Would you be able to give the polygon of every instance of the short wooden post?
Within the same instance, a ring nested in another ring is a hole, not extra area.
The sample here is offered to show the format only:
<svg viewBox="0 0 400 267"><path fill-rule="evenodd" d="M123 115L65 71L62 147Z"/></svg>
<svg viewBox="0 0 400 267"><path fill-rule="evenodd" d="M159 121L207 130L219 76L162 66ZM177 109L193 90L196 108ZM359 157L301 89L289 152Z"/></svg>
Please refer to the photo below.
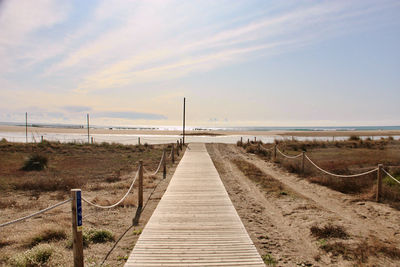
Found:
<svg viewBox="0 0 400 267"><path fill-rule="evenodd" d="M167 178L166 177L166 151L164 148L163 153L163 179Z"/></svg>
<svg viewBox="0 0 400 267"><path fill-rule="evenodd" d="M172 146L171 150L172 148L171 153L171 158L173 164L175 162L175 158L173 157L175 157L174 152L174 144L172 144Z"/></svg>
<svg viewBox="0 0 400 267"><path fill-rule="evenodd" d="M142 144L140 142L140 137L138 137L138 145Z"/></svg>
<svg viewBox="0 0 400 267"><path fill-rule="evenodd" d="M82 212L81 193L81 189L71 189L71 196L72 200L71 204L72 214L72 223L73 245L73 249L74 267L84 267L83 251L83 247L82 224Z"/></svg>
<svg viewBox="0 0 400 267"><path fill-rule="evenodd" d="M305 151L302 151L302 168L301 170L302 176L305 176Z"/></svg>
<svg viewBox="0 0 400 267"><path fill-rule="evenodd" d="M376 197L376 201L379 202L381 198L382 188L382 178L383 170L382 172L383 164L378 164L377 177L377 186Z"/></svg>
<svg viewBox="0 0 400 267"><path fill-rule="evenodd" d="M248 137L247 144L250 144L250 141Z"/></svg>
<svg viewBox="0 0 400 267"><path fill-rule="evenodd" d="M256 142L256 137L254 137L254 142Z"/></svg>
<svg viewBox="0 0 400 267"><path fill-rule="evenodd" d="M241 137L240 140L240 144L243 144L243 137Z"/></svg>
<svg viewBox="0 0 400 267"><path fill-rule="evenodd" d="M181 140L180 138L180 148L182 151L183 147L182 138Z"/></svg>
<svg viewBox="0 0 400 267"><path fill-rule="evenodd" d="M275 143L274 148L274 150L273 159L276 160L277 152L277 146Z"/></svg>
<svg viewBox="0 0 400 267"><path fill-rule="evenodd" d="M177 156L179 156L179 141L177 141L176 150Z"/></svg>
<svg viewBox="0 0 400 267"><path fill-rule="evenodd" d="M41 143L43 143L44 139L43 140L43 136L41 136Z"/></svg>
<svg viewBox="0 0 400 267"><path fill-rule="evenodd" d="M94 142L94 138L92 137L91 137L91 144L95 143Z"/></svg>
<svg viewBox="0 0 400 267"><path fill-rule="evenodd" d="M143 162L141 159L139 162L139 174L138 191L138 208L142 208L143 206Z"/></svg>

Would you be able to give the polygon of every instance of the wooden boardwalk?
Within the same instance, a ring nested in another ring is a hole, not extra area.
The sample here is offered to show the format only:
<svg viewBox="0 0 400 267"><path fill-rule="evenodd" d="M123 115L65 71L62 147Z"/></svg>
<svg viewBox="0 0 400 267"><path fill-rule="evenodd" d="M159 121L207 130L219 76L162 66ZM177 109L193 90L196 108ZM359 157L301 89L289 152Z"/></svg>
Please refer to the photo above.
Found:
<svg viewBox="0 0 400 267"><path fill-rule="evenodd" d="M208 154L204 144L190 144L176 170L165 193L139 238L125 266L265 266L241 221Z"/></svg>

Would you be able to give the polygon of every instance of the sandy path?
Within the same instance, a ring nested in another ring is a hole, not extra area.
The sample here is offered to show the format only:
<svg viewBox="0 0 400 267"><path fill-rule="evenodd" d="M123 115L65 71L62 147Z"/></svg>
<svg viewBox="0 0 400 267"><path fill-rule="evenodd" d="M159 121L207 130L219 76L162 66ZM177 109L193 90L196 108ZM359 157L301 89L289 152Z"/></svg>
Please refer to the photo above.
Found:
<svg viewBox="0 0 400 267"><path fill-rule="evenodd" d="M331 224L343 226L350 235L348 242L358 243L364 240L372 240L377 239L387 244L400 244L400 228L398 223L400 219L400 212L384 205L372 202L359 201L351 196L340 193L318 185L309 183L303 179L283 171L271 163L266 162L254 155L246 154L240 149L233 145L209 144L207 148L216 166L236 208L252 239L255 243L261 255L270 254L278 261L278 266L292 266L298 264L318 266L332 265L337 266L353 266L354 262L344 260L340 257L329 255L320 249L318 240L310 235L310 226L315 225L322 225ZM288 191L288 195L266 193L262 188L246 177L230 161L235 158L239 158L251 162L259 168L267 175L283 183ZM398 266L399 262L382 256L380 257L370 257L365 266Z"/></svg>

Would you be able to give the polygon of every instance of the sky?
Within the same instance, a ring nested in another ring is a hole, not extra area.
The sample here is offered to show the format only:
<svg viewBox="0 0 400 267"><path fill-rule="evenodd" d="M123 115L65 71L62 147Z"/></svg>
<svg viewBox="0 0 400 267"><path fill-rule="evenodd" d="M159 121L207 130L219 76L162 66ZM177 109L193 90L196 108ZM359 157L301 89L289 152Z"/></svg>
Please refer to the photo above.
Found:
<svg viewBox="0 0 400 267"><path fill-rule="evenodd" d="M88 112L94 125L134 126L141 125L181 125L183 98L186 97L187 125L216 127L233 126L343 126L400 125L400 1L382 0L364 0L308 1L296 0L274 1L262 0L140 1L118 0L113 1L77 0L0 0L0 122L23 122L27 111L30 123L73 123L84 124Z"/></svg>

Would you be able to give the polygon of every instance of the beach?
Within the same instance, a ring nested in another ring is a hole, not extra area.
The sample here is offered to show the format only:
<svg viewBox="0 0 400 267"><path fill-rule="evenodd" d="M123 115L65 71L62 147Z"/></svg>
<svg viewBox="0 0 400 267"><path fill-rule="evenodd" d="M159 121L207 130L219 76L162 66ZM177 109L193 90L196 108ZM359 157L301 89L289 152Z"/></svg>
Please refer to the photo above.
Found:
<svg viewBox="0 0 400 267"><path fill-rule="evenodd" d="M189 136L193 135L198 136L204 135L205 136L221 136L225 135L242 136L277 136L310 137L347 137L352 135L369 137L370 136L400 136L400 130L379 130L361 131L357 130L341 131L328 130L324 131L246 131L218 130L206 131L190 130L184 132ZM181 135L182 131L173 130L129 129L123 129L119 130L102 128L90 128L90 134L113 135L170 135L174 136ZM87 135L87 128L70 128L36 127L28 127L28 133L35 133L39 134L46 133L69 134L78 134ZM0 128L0 132L21 133L25 133L25 126L10 126L2 125Z"/></svg>

